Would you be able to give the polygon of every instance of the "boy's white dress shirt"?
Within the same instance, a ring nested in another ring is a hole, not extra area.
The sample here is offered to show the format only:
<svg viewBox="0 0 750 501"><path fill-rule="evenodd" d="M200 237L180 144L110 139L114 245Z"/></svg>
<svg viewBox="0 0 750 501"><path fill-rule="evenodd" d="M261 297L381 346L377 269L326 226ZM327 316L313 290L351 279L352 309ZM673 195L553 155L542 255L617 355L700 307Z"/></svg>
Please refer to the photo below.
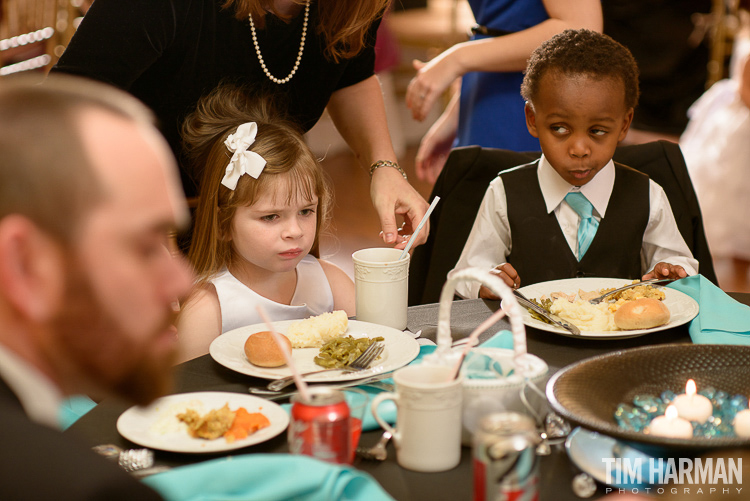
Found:
<svg viewBox="0 0 750 501"><path fill-rule="evenodd" d="M505 262L512 248L512 241L507 212L507 203L502 179L499 175L490 184L482 202L473 226L455 269L470 267L492 269ZM590 182L579 188L571 185L562 179L542 154L537 167L538 181L549 213L553 211L572 252L576 254L579 216L563 199L569 191L581 191L594 206L594 216L599 221L605 216L615 179L615 167L611 159ZM649 221L643 236L641 255L642 274L648 273L659 261L682 266L689 275L697 274L698 264L680 233L664 190L654 180L649 180ZM458 285L456 293L465 298L477 298L480 286L477 282L463 282Z"/></svg>

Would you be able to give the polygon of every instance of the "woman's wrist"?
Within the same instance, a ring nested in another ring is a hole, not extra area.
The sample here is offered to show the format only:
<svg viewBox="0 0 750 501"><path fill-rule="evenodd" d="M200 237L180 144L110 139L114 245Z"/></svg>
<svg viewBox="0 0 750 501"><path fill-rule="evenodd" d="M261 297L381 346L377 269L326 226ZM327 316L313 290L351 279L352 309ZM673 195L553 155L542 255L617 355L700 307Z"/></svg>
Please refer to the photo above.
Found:
<svg viewBox="0 0 750 501"><path fill-rule="evenodd" d="M371 179L376 169L383 167L388 167L396 169L404 178L404 179L408 180L407 174L405 172L399 165L398 163L393 161L387 160L379 160L373 163L372 163L369 170L370 177Z"/></svg>

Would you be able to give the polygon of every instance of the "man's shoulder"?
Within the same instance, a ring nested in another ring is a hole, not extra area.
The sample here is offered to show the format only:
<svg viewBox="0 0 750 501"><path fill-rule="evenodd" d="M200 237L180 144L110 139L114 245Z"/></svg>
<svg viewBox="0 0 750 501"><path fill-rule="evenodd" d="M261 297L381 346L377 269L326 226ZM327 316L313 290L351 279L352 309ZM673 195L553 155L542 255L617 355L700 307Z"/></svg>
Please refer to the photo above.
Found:
<svg viewBox="0 0 750 501"><path fill-rule="evenodd" d="M69 500L106 499L118 500L123 499L162 499L158 494L119 468L114 462L110 462L92 451L73 436L33 422L25 414L21 408L8 399L2 398L0 402L0 444L0 463L4 464L0 472L0 499L46 499Z"/></svg>

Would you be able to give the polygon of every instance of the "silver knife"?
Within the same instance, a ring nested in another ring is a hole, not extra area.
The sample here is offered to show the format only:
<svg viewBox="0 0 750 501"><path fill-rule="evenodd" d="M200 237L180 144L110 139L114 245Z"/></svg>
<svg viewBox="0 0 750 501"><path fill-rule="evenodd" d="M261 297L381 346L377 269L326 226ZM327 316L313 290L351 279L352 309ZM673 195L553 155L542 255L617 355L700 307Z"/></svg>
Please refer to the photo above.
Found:
<svg viewBox="0 0 750 501"><path fill-rule="evenodd" d="M549 312L540 306L531 301L520 292L518 290L514 290L514 294L516 295L518 302L524 306L533 310L541 316L569 331L572 335L581 335L580 330L573 324Z"/></svg>
<svg viewBox="0 0 750 501"><path fill-rule="evenodd" d="M348 381L340 383L336 383L330 386L335 389L353 386L372 386L389 391L393 391L393 385L380 382L382 380L393 376L393 371L390 371L362 379ZM289 397L297 392L296 390L280 392L267 390L263 388L248 387L249 393L272 400Z"/></svg>

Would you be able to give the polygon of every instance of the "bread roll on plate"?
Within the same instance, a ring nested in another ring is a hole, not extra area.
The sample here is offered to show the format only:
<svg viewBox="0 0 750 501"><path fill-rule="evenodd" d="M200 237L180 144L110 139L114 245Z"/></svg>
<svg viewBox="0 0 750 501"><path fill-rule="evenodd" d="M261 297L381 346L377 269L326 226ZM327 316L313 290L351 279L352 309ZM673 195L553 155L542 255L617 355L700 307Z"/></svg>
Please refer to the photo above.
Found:
<svg viewBox="0 0 750 501"><path fill-rule="evenodd" d="M670 318L670 312L666 305L661 301L653 298L641 298L627 302L618 308L614 315L614 320L617 327L622 330L628 330L647 329L660 326L667 323Z"/></svg>
<svg viewBox="0 0 750 501"><path fill-rule="evenodd" d="M268 331L262 331L250 335L244 345L244 349L247 359L253 364L262 367L278 367L286 364L286 359L275 340L272 332ZM287 353L291 354L292 348L291 343L287 337L282 334L279 334L284 343Z"/></svg>

